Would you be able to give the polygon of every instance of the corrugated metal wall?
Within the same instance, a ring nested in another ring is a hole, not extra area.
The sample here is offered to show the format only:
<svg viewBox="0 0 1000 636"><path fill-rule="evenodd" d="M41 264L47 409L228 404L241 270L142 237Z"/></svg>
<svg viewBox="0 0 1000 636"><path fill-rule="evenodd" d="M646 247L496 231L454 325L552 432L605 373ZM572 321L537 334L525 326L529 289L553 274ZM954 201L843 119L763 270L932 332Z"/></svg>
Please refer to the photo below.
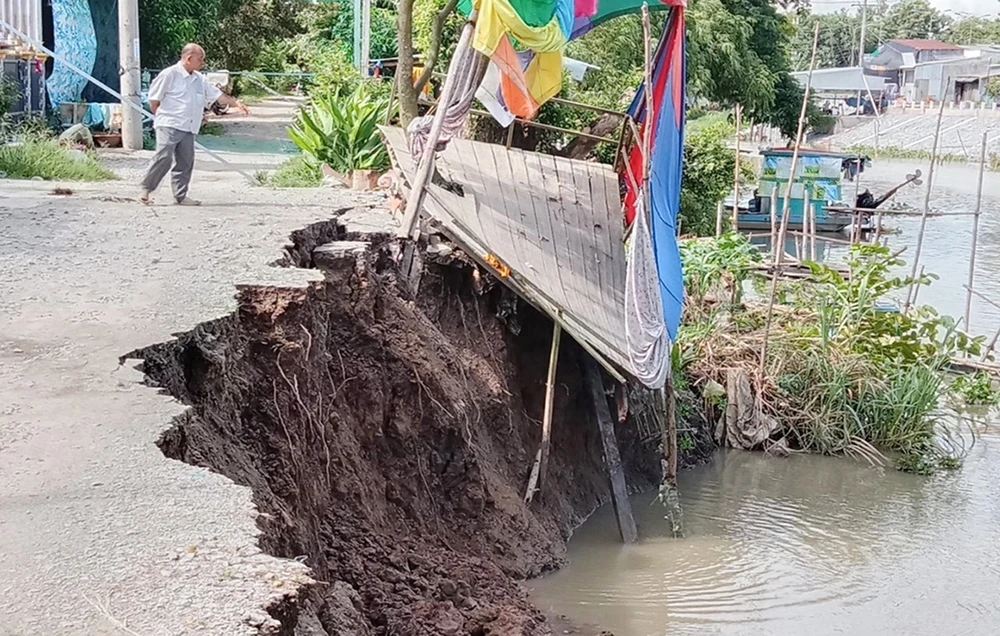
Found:
<svg viewBox="0 0 1000 636"><path fill-rule="evenodd" d="M0 19L10 24L37 42L42 42L43 37L42 26L42 0L0 0ZM0 25L0 39L8 41L18 41L3 25Z"/></svg>

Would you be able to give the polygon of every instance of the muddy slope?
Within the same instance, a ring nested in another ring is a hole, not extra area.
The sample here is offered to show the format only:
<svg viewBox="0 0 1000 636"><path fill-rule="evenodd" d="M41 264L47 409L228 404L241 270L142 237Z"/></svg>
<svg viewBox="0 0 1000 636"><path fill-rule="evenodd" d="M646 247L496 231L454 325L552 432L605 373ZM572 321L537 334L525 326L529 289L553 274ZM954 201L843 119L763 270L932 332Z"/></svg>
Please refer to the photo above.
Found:
<svg viewBox="0 0 1000 636"><path fill-rule="evenodd" d="M216 470L253 489L260 516L263 549L278 556L304 559L322 584L270 611L282 624L281 634L431 635L448 634L548 634L549 626L515 582L559 565L569 531L609 498L598 433L580 371L581 351L565 339L560 364L552 453L544 496L530 508L521 501L538 443L551 323L482 278L462 261L428 265L419 297L412 299L397 281L393 262L385 246L326 255L319 263L312 262L312 242L349 238L334 228L317 226L296 236L289 262L322 267L326 280L303 290L244 287L236 314L201 326L173 341L137 352L150 381L193 407L161 440L161 449L170 457ZM639 443L634 428L625 423L617 428L631 488L652 488L660 477L654 449Z"/></svg>

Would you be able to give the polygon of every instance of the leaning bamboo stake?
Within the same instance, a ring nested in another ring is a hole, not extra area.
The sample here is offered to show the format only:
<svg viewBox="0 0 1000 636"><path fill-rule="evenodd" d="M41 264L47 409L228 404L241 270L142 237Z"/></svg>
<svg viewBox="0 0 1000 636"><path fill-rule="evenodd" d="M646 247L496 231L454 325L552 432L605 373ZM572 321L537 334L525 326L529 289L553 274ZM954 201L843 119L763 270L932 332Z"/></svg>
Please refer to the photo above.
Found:
<svg viewBox="0 0 1000 636"><path fill-rule="evenodd" d="M738 228L739 222L739 208L740 196L741 174L741 135L742 113L742 105L737 103L735 111L736 143L735 158L734 197L732 212L732 227L734 232Z"/></svg>
<svg viewBox="0 0 1000 636"><path fill-rule="evenodd" d="M724 206L723 201L719 201L717 208L716 236L717 237L721 237L723 233Z"/></svg>
<svg viewBox="0 0 1000 636"><path fill-rule="evenodd" d="M929 172L923 212L921 218L921 223L917 241L916 251L913 262L911 274L911 278L915 279L920 267L919 263L922 252L930 206L935 171L937 163L941 129L946 101L942 100L939 110ZM916 280L910 286L904 312L908 312L912 304L912 298L916 285Z"/></svg>
<svg viewBox="0 0 1000 636"><path fill-rule="evenodd" d="M972 240L967 289L967 295L964 319L966 332L971 333L971 309L974 290L974 283L978 245L978 239L980 223L984 183L988 145L989 132L984 132L982 145L976 207L973 227Z"/></svg>
<svg viewBox="0 0 1000 636"><path fill-rule="evenodd" d="M663 452L667 468L664 475L664 479L670 491L676 497L677 432L676 419L676 408L674 397L673 375L669 373L662 392L665 397L664 417L666 421L661 423L661 437L663 441ZM652 61L650 16L648 4L644 2L642 10L644 45L646 112L644 170L646 189L647 213L652 214L649 183L651 168L651 119L653 115L653 109L651 89L652 85ZM722 202L719 206L717 225L718 233L721 237ZM626 535L627 524L619 523L625 543L630 542ZM679 528L679 520L674 520L675 529ZM738 194L735 208L738 213ZM737 226L734 212L734 231ZM679 510L679 498L677 505Z"/></svg>
<svg viewBox="0 0 1000 636"><path fill-rule="evenodd" d="M540 491L544 484L550 452L555 383L559 358L559 350L561 341L562 329L558 322L554 322L547 378L542 427L542 437L540 450L536 460L537 470L533 470L531 476L525 498L526 503L531 502L536 492Z"/></svg>
<svg viewBox="0 0 1000 636"><path fill-rule="evenodd" d="M803 98L792 160L788 186L785 194L784 207L778 237L781 248L776 251L775 268L775 275L772 281L766 318L764 340L761 351L760 368L761 375L765 373L770 332L772 325L777 289L781 266L784 254L784 241L788 230L791 196L804 134L813 76L815 70L819 40L819 24L815 25L809 72Z"/></svg>
<svg viewBox="0 0 1000 636"><path fill-rule="evenodd" d="M472 13L463 28L459 41L452 58L449 69L441 90L441 94L437 102L440 106L434 115L423 155L414 178L402 223L397 233L398 238L414 238L419 212L426 194L426 186L433 172L436 158L436 150L442 130L447 109L456 85L459 81L458 75L458 65L465 52L470 46L479 9L473 9Z"/></svg>

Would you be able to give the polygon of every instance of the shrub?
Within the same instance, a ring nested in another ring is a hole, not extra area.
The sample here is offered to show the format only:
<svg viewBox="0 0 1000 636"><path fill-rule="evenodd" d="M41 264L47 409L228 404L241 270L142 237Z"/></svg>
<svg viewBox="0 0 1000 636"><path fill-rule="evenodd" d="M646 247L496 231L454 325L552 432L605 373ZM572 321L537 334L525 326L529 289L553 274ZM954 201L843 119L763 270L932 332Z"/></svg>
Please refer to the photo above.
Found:
<svg viewBox="0 0 1000 636"><path fill-rule="evenodd" d="M308 106L302 109L288 132L290 138L315 166L326 164L338 172L345 173L355 170L383 170L389 167L389 157L377 127L385 122L389 107L389 97L370 88L367 83L361 83L348 93L335 93L314 97Z"/></svg>

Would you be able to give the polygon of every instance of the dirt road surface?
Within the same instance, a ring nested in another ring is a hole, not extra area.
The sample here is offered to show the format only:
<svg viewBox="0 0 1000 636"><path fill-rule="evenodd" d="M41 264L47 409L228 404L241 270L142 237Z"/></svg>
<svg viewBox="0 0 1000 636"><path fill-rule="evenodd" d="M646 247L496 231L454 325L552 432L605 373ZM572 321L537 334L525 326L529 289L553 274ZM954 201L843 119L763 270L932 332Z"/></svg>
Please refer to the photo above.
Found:
<svg viewBox="0 0 1000 636"><path fill-rule="evenodd" d="M377 197L327 189L280 191L251 186L230 168L199 155L192 195L206 203L202 208L139 205L137 183L150 153L111 155L108 162L123 180L89 185L0 180L0 480L0 636L45 634L102 635L254 634L271 620L263 610L271 601L294 592L306 575L306 566L261 554L250 491L219 475L165 458L154 443L182 406L142 385L139 372L118 365L118 356L234 310L234 284L303 285L313 272L272 267L291 231L327 218L338 208L377 201ZM289 103L257 106L257 119L233 124L234 138L276 134L292 112ZM225 154L242 169L273 168L284 156L260 154ZM358 223L386 224L387 216L362 213ZM71 197L51 194L56 184L73 189ZM160 201L170 201L169 191L161 188Z"/></svg>

